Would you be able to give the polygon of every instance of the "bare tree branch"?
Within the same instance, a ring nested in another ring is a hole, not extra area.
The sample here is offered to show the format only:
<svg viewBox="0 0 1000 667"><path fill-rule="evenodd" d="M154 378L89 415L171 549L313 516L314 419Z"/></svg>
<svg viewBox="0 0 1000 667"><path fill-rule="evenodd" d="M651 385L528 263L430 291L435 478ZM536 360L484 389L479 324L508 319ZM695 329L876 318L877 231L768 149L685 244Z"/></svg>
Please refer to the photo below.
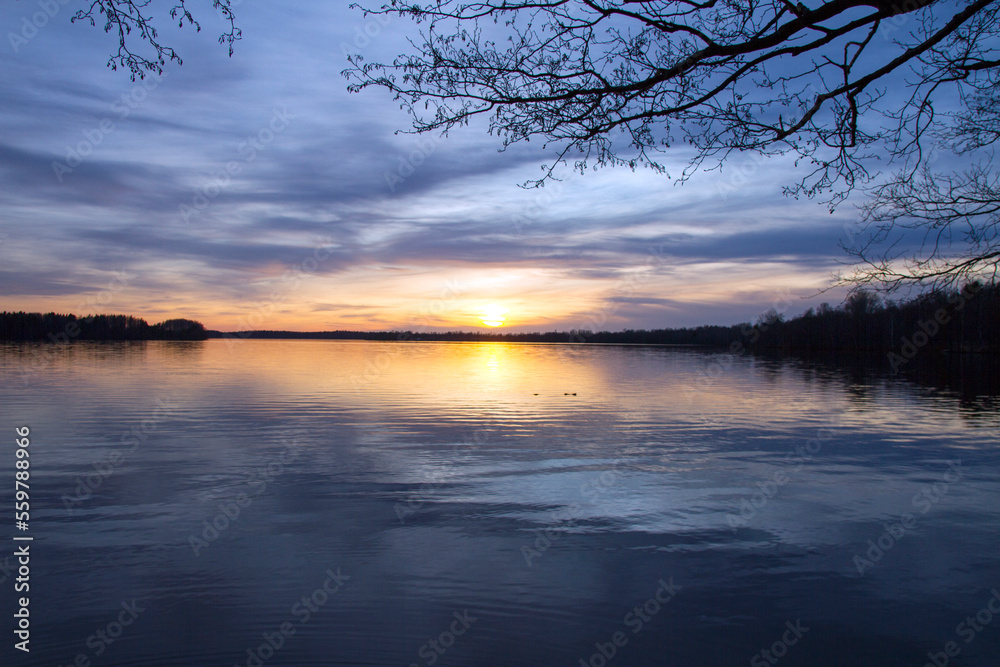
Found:
<svg viewBox="0 0 1000 667"><path fill-rule="evenodd" d="M119 43L118 51L110 57L107 64L113 71L121 67L129 71L131 80L142 79L149 72L161 74L166 63L173 60L182 65L182 59L173 48L160 43L157 31L153 25L154 17L149 11L150 0L90 0L88 7L76 12L71 21L87 21L93 26L101 19L105 33L115 33ZM219 44L228 44L229 56L233 55L235 41L241 39L241 31L236 25L230 0L212 0L212 9L217 10L230 27L219 36ZM176 0L177 4L169 10L170 17L178 22L178 26L193 25L199 33L202 27L187 8L186 0ZM149 57L134 50L133 33L152 48L152 53Z"/></svg>
<svg viewBox="0 0 1000 667"><path fill-rule="evenodd" d="M695 152L682 181L698 169L719 167L733 151L795 155L804 170L801 180L786 187L786 194L824 197L831 209L858 187L872 195L863 209L864 242L850 248L863 267L846 279L859 284L962 280L996 268L995 219L990 211L996 194L989 155L980 154L1000 138L998 19L1000 4L990 0L814 0L808 4L786 0L525 0L431 0L420 4L392 1L364 12L409 17L422 27L411 51L384 65L353 56L345 73L354 93L373 86L388 89L413 117L413 132L445 131L483 115L504 146L537 138L556 147L555 160L532 185L540 185L571 158L582 172L589 162L666 170L659 155L677 142ZM928 168L943 153L963 155L977 152L980 168L944 182ZM891 253L925 230L924 246L904 259Z"/></svg>
<svg viewBox="0 0 1000 667"><path fill-rule="evenodd" d="M874 189L871 198L863 207L863 233L856 243L845 247L858 263L853 271L842 279L845 284L878 286L892 290L918 283L938 288L954 288L962 283L985 279L993 283L1000 268L1000 178L983 165L978 165L960 174L945 176L935 175L928 167L914 177L901 174ZM904 243L908 237L919 237L919 251L895 250L915 245Z"/></svg>

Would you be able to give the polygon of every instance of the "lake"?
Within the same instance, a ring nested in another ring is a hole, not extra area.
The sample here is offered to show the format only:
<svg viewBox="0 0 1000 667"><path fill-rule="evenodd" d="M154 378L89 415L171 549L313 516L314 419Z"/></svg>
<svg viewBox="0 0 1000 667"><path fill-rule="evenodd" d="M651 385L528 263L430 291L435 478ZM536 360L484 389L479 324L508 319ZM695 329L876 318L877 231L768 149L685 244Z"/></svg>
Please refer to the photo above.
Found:
<svg viewBox="0 0 1000 667"><path fill-rule="evenodd" d="M837 362L741 356L684 348L419 342L211 340L120 344L0 345L0 424L6 439L4 504L12 511L16 427L30 426L30 529L19 534L8 510L7 535L31 535L31 543L10 540L0 566L4 605L4 665L287 665L659 666L664 665L997 665L1000 653L1000 412L994 362L971 357L955 360L945 381L915 358L904 376ZM16 547L30 544L30 655L14 650Z"/></svg>

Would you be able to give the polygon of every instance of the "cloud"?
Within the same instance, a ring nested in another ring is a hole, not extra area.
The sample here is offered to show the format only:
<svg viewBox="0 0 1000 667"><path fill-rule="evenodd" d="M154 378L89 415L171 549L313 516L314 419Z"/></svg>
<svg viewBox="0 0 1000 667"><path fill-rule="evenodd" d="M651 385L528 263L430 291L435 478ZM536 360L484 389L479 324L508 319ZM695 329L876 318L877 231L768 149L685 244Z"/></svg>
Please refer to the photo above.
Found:
<svg viewBox="0 0 1000 667"><path fill-rule="evenodd" d="M185 56L185 66L168 65L166 77L137 84L103 66L114 43L99 31L57 17L19 52L0 51L0 121L10 130L0 144L0 176L7 185L0 196L5 212L0 229L13 240L0 246L6 265L4 283L22 303L74 304L57 299L91 291L123 268L134 274L128 304L175 313L201 309L222 321L274 291L277 278L303 265L321 244L328 254L299 285L283 288L281 317L307 322L310 313L387 326L421 305L406 288L424 280L440 285L452 274L492 276L474 283L484 294L539 301L531 309L548 323L603 303L628 276L645 270L651 277L617 311L622 324L649 323L670 315L725 317L724 283L736 295L747 281L766 284L829 272L841 255L836 243L846 215L824 216L814 203L782 200L776 184L795 177L791 162L769 161L758 178L734 186L730 174L699 174L683 188L652 172L609 169L580 176L567 169L544 189L522 189L517 185L538 177L552 153L533 144L518 144L501 153L481 118L443 138L398 134L410 120L388 96L376 91L350 96L342 76L341 42L371 58L394 55L410 25L405 20L383 26L363 45L353 43L367 19L341 5L294 2L292 8L240 5L244 36L231 60L210 36L222 26L209 11L203 34L166 27L163 35ZM27 4L0 8L0 19L18 24ZM676 173L689 157L683 150L667 155L668 166ZM704 297L674 301L663 294L678 288ZM270 125L277 109L288 118L279 132ZM58 161L73 170L57 174L52 165ZM69 164L72 150L83 154L79 164ZM95 134L105 120L114 130ZM335 302L321 292L337 289ZM250 151L250 137L262 144Z"/></svg>
<svg viewBox="0 0 1000 667"><path fill-rule="evenodd" d="M67 296L95 290L95 287L75 282L66 282L48 273L37 271L18 271L0 270L0 292L8 297L17 296Z"/></svg>

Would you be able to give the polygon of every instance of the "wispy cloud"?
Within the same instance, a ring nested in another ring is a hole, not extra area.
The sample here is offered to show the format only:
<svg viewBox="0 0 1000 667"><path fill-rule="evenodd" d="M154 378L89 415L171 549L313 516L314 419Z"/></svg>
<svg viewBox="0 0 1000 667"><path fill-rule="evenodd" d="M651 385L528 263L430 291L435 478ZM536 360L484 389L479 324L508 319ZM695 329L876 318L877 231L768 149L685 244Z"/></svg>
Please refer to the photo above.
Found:
<svg viewBox="0 0 1000 667"><path fill-rule="evenodd" d="M738 320L758 305L747 293L766 294L786 282L814 291L842 255L835 244L851 211L830 217L812 203L783 200L777 185L794 177L794 166L777 160L766 165L768 173L740 188L719 189L727 175L703 174L682 188L651 172L608 170L567 178L542 190L524 190L517 185L535 177L550 155L529 144L502 152L480 126L457 130L445 139L396 133L408 120L385 96L346 94L340 43L352 44L361 15L344 7L295 2L293 8L243 5L244 38L232 60L205 35L170 30L170 39L184 51L185 64L154 84L137 84L103 68L109 43L87 27L54 20L19 52L0 51L0 121L8 130L0 141L0 226L4 307L71 309L78 299L98 289L115 271L129 270L135 278L116 298L115 310L199 315L209 326L227 328L273 292L280 276L304 262L321 238L328 254L271 309L269 328L402 327L436 286L462 275L471 289L440 326L474 326L465 314L483 299L504 300L520 309L511 317L522 329L574 324L574 318L605 303L616 303L615 324L647 327ZM399 48L407 25L386 25L364 47L366 56L383 57ZM266 127L276 107L294 117L249 161L246 141ZM180 211L232 162L241 168L212 193L210 204L186 220ZM661 259L648 277L625 296L615 290L619 281L647 263L652 252ZM0 20L18 20L24 9L15 3L0 10ZM60 175L56 162L72 167Z"/></svg>

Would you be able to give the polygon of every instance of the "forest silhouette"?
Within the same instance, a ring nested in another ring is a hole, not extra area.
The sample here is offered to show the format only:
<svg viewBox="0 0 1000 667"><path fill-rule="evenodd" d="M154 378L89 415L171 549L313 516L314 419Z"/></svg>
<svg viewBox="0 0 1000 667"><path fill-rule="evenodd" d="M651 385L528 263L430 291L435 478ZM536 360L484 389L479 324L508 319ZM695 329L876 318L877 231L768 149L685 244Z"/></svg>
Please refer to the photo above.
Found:
<svg viewBox="0 0 1000 667"><path fill-rule="evenodd" d="M208 338L268 339L480 341L515 342L682 345L724 348L733 353L773 350L812 352L888 352L893 365L903 364L923 349L954 352L1000 352L1000 287L974 282L954 290L932 290L906 300L889 301L870 291L855 291L837 308L825 303L788 320L776 307L768 310L754 322L693 327L612 331L575 330L521 333L492 331L486 332L344 331L307 332L272 330L229 332L206 330L201 323L186 319L172 319L152 326L140 318L123 315L97 315L83 316L14 312L0 312L0 340L67 342L74 340L204 340Z"/></svg>
<svg viewBox="0 0 1000 667"><path fill-rule="evenodd" d="M159 340L205 340L207 336L204 326L198 322L186 319L172 319L151 326L143 319L126 315L91 315L80 317L71 314L12 312L0 312L0 340L15 341L43 341L63 343L75 340L98 341Z"/></svg>
<svg viewBox="0 0 1000 667"><path fill-rule="evenodd" d="M683 345L725 348L735 353L770 350L823 351L895 351L904 361L920 349L975 352L1000 352L1000 289L994 284L970 283L961 288L932 290L906 300L888 301L872 292L861 290L854 293L837 308L826 304L790 319L773 307L755 321L726 326L712 325L685 328L631 329L620 331L581 330L522 333L494 331L484 332L344 331L306 332L259 330L228 333L208 331L209 337L267 339L331 339L462 341Z"/></svg>

